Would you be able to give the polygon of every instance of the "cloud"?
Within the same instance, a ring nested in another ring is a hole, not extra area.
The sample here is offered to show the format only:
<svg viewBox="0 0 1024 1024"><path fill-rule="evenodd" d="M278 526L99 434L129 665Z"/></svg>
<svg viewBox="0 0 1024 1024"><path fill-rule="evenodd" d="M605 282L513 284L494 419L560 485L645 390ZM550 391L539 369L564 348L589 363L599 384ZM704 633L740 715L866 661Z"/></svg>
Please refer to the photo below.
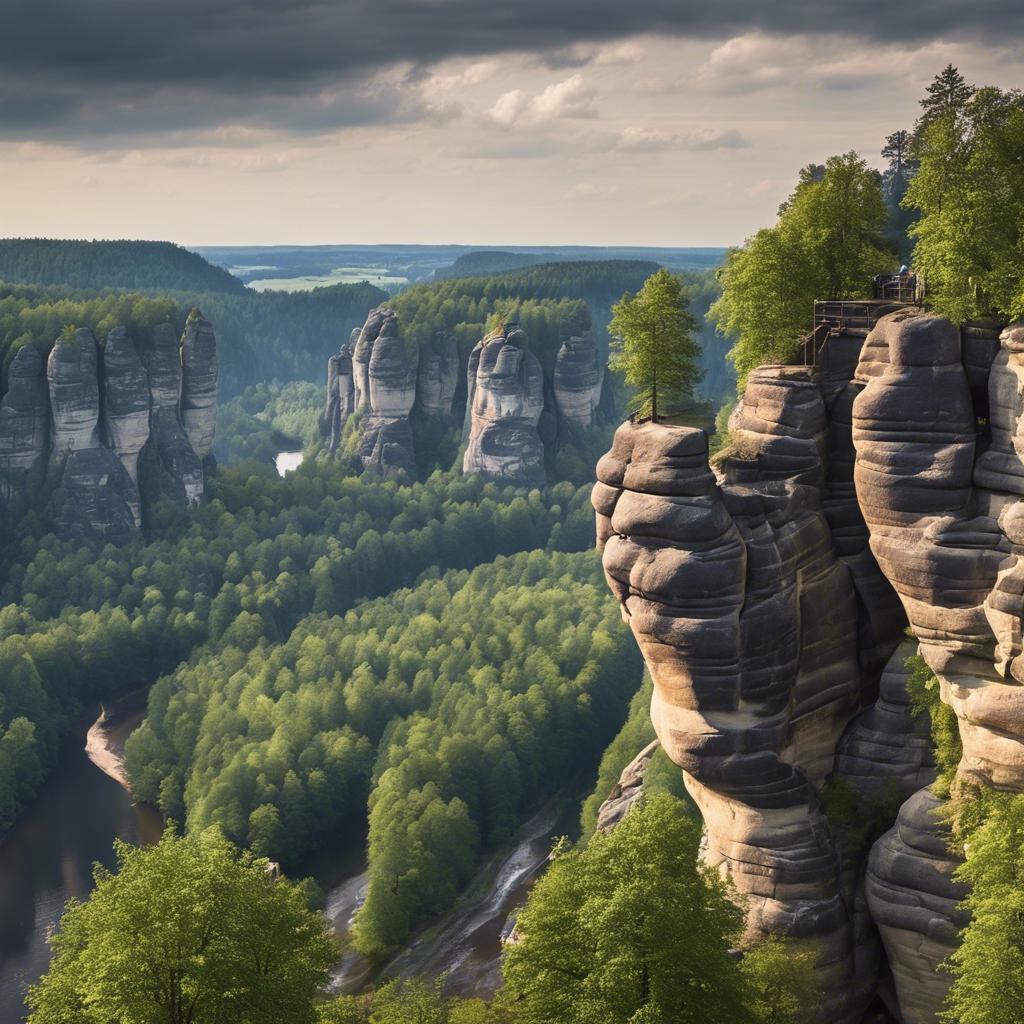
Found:
<svg viewBox="0 0 1024 1024"><path fill-rule="evenodd" d="M615 146L619 151L652 153L676 149L695 151L747 148L751 146L750 140L734 129L700 128L678 133L638 126L627 126L620 134Z"/></svg>
<svg viewBox="0 0 1024 1024"><path fill-rule="evenodd" d="M499 97L488 111L490 118L502 126L509 126L523 120L534 122L544 122L567 118L592 118L598 116L595 104L596 91L587 85L579 74L575 74L564 80L550 84L541 92L531 97L521 89L510 90Z"/></svg>
<svg viewBox="0 0 1024 1024"><path fill-rule="evenodd" d="M990 0L981 6L966 0L907 0L880 11L875 0L774 0L630 0L510 0L496 5L473 0L331 0L90 0L7 0L0 42L0 138L93 139L136 133L199 130L226 123L267 124L308 134L364 121L393 122L412 117L453 116L451 105L439 112L431 98L411 99L427 69L452 58L479 60L502 53L545 54L561 66L613 63L639 59L622 40L644 34L704 40L742 39L754 32L772 38L787 34L855 36L881 46L922 46L937 40L970 40L997 46L1024 34L1024 6L1017 0ZM766 60L745 69L743 44L727 45L705 76L719 83L766 80L795 73L800 61ZM368 102L361 91L384 71L406 67L406 82L392 85L404 94L387 102ZM856 79L834 78L835 88Z"/></svg>

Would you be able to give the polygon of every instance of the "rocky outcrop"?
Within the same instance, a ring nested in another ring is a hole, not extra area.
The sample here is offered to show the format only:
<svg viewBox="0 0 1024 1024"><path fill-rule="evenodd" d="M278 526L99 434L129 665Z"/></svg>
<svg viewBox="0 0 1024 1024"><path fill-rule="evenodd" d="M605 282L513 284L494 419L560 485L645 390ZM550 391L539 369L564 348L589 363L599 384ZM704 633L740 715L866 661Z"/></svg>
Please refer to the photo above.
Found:
<svg viewBox="0 0 1024 1024"><path fill-rule="evenodd" d="M842 738L836 751L835 774L863 796L897 795L904 799L934 782L936 772L933 755L928 714L914 714L907 688L908 671L905 661L917 651L916 641L906 640L895 651L881 676L879 696L873 704L858 715Z"/></svg>
<svg viewBox="0 0 1024 1024"><path fill-rule="evenodd" d="M904 737L921 729L903 718L897 678L886 679L890 713L869 721L858 715L875 699L883 669L899 643L904 619L894 595L871 557L852 487L851 396L841 380L820 381L807 367L775 367L755 370L729 424L734 449L712 473L702 430L631 421L618 429L611 451L599 461L593 499L606 576L642 651L654 681L652 720L667 754L683 769L686 786L705 818L707 860L731 877L747 907L747 940L770 933L814 939L820 952L821 1020L859 1022L876 989L879 954L855 864L845 864L817 794L837 766L836 753L846 735L850 767L873 741L892 750L894 784L910 787L923 776L894 751ZM921 761L920 749L911 748L906 759Z"/></svg>
<svg viewBox="0 0 1024 1024"><path fill-rule="evenodd" d="M369 312L365 322L328 362L326 395L319 423L323 454L356 460L356 468L410 472L432 465L448 470L459 439L454 429L462 423L462 472L518 486L534 487L544 482L544 463L565 446L582 446L584 429L614 422L616 398L603 367L603 358L586 314L570 316L561 326L558 351L546 353L543 364L530 349L526 334L510 314L502 327L483 338L466 357L453 334L443 331L413 343L403 337L396 313L384 305Z"/></svg>
<svg viewBox="0 0 1024 1024"><path fill-rule="evenodd" d="M53 457L61 461L69 452L99 447L99 387L97 346L91 330L81 328L61 335L54 343L47 362L47 374L52 427L51 432Z"/></svg>
<svg viewBox="0 0 1024 1024"><path fill-rule="evenodd" d="M137 528L134 507L138 492L122 462L111 449L102 447L74 450L66 458L60 483L51 496L46 509L47 517L57 534L64 539L83 543L97 540L105 543L122 544L130 538Z"/></svg>
<svg viewBox="0 0 1024 1024"><path fill-rule="evenodd" d="M0 509L16 515L31 503L40 486L48 453L60 477L45 509L56 532L67 539L122 543L141 523L145 506L161 498L194 505L204 492L203 458L210 453L216 415L217 363L215 338L210 324L195 312L180 341L169 323L156 326L140 343L122 326L111 329L100 349L89 329L66 332L54 342L43 374L42 356L33 347L20 350L8 371L8 389L0 404Z"/></svg>
<svg viewBox="0 0 1024 1024"><path fill-rule="evenodd" d="M941 818L942 802L927 789L922 789L902 805L895 825L872 848L866 878L866 893L870 914L880 932L898 996L898 1011L904 1024L935 1024L952 981L952 975L937 969L956 948L960 930L968 924L969 916L957 906L967 893L965 887L951 876L962 861L951 852L949 829Z"/></svg>
<svg viewBox="0 0 1024 1024"><path fill-rule="evenodd" d="M141 501L138 491L138 457L150 436L150 398L146 373L134 343L124 327L116 327L109 332L102 350L103 382L103 431L105 442L119 457L134 487L130 502L136 526L141 524Z"/></svg>
<svg viewBox="0 0 1024 1024"><path fill-rule="evenodd" d="M596 830L600 832L610 831L624 818L643 795L645 777L652 758L660 747L659 740L654 740L641 750L621 773L619 779L598 810Z"/></svg>
<svg viewBox="0 0 1024 1024"><path fill-rule="evenodd" d="M346 420L356 411L360 416L356 453L363 468L389 474L401 471L412 475L415 469L415 446L410 416L417 397L419 354L415 346L408 346L400 336L396 315L384 306L371 311L364 325L328 364L328 390L320 427L328 452L338 450Z"/></svg>
<svg viewBox="0 0 1024 1024"><path fill-rule="evenodd" d="M538 486L544 483L544 450L537 427L544 405L544 380L540 363L529 350L527 336L516 321L510 319L478 343L470 357L467 375L467 442L463 462L463 472L522 486Z"/></svg>
<svg viewBox="0 0 1024 1024"><path fill-rule="evenodd" d="M557 408L562 420L572 428L588 429L595 424L598 408L601 400L604 368L588 317L569 317L562 323L561 342L554 367L553 388Z"/></svg>
<svg viewBox="0 0 1024 1024"><path fill-rule="evenodd" d="M182 379L181 420L191 448L202 460L211 454L216 426L217 410L218 366L216 341L212 325L196 310L189 316L181 341Z"/></svg>
<svg viewBox="0 0 1024 1024"><path fill-rule="evenodd" d="M21 512L40 482L49 448L49 429L50 413L43 359L38 350L29 345L20 349L8 368L8 389L0 403L0 510L7 509L16 514Z"/></svg>
<svg viewBox="0 0 1024 1024"><path fill-rule="evenodd" d="M324 410L320 418L320 431L329 454L336 452L340 444L344 425L355 410L355 394L353 360L353 353L361 331L357 328L352 331L350 340L342 346L338 354L330 357L328 361L326 400Z"/></svg>

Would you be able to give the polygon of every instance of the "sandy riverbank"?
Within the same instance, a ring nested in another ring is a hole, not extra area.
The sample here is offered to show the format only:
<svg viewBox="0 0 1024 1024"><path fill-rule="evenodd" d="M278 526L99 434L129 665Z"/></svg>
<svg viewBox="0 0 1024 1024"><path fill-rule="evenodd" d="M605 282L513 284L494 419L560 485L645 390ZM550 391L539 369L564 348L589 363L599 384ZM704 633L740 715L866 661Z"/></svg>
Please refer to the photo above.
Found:
<svg viewBox="0 0 1024 1024"><path fill-rule="evenodd" d="M86 735L85 751L90 761L98 768L130 793L131 788L124 766L124 747L127 739L144 717L147 689L141 689L120 698L108 707L102 709L100 715L89 728Z"/></svg>

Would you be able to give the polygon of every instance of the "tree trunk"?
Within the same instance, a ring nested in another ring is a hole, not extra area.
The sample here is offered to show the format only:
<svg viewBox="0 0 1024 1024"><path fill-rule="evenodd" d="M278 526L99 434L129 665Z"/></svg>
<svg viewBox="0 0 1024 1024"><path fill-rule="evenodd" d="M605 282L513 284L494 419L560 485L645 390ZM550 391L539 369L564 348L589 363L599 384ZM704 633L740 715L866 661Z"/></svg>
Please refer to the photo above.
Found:
<svg viewBox="0 0 1024 1024"><path fill-rule="evenodd" d="M653 423L657 423L657 377L656 366L652 372L652 405L651 418Z"/></svg>

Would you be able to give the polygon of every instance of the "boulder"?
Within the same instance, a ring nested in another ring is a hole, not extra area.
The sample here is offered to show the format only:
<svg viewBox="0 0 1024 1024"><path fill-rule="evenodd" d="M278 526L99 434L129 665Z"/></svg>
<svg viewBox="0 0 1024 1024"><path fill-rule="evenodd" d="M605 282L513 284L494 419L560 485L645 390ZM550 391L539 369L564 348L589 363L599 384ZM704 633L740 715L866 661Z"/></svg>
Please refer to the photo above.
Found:
<svg viewBox="0 0 1024 1024"><path fill-rule="evenodd" d="M619 779L599 808L596 828L598 832L609 832L624 818L643 795L645 777L652 758L660 747L659 740L654 740L641 750L620 774Z"/></svg>

